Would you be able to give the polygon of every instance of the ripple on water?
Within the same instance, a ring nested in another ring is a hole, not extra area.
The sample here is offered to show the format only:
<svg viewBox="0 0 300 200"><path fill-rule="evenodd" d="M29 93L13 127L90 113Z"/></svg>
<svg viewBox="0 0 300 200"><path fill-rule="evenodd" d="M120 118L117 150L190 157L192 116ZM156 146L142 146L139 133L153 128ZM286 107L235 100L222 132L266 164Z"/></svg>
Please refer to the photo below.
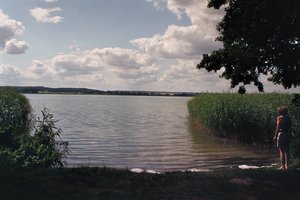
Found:
<svg viewBox="0 0 300 200"><path fill-rule="evenodd" d="M127 168L129 169L138 168L145 170L153 170L158 172L178 170L198 169L202 169L244 164L259 163L264 164L275 158L262 151L258 154L246 148L241 148L223 141L212 139L189 123L186 103L191 98L165 97L118 96L82 95L26 95L29 99L34 108L38 111L45 106L50 109L56 119L60 119L59 125L63 130L62 138L68 141L71 153L65 160L69 166L103 166Z"/></svg>

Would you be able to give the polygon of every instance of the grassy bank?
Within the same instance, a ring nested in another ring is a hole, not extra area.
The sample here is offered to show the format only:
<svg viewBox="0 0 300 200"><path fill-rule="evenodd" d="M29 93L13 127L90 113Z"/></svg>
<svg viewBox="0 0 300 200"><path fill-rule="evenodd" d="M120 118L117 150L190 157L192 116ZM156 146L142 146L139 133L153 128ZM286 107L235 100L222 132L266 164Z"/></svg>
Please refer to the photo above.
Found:
<svg viewBox="0 0 300 200"><path fill-rule="evenodd" d="M231 138L236 138L237 140L249 143L270 144L274 135L276 114L277 107L284 105L289 106L289 113L293 121L293 130L296 135L299 131L299 121L300 111L299 106L296 106L294 95L286 94L279 94L275 93L269 94L248 94L244 95L223 93L225 94L216 94L207 93L198 95L188 102L188 109L191 117L199 121L204 125L215 130L219 136Z"/></svg>
<svg viewBox="0 0 300 200"><path fill-rule="evenodd" d="M283 172L276 170L248 170L230 169L196 173L186 172L177 172L162 174L137 174L124 170L119 170L107 168L64 168L60 169L0 169L0 199L10 200L11 199L41 199L45 200L50 199L70 199L74 200L81 199L116 199L120 200L125 199L179 199L183 200L204 199L220 199L224 200L245 199L287 199L296 200L300 199L300 191L298 187L300 176L300 171L295 170Z"/></svg>

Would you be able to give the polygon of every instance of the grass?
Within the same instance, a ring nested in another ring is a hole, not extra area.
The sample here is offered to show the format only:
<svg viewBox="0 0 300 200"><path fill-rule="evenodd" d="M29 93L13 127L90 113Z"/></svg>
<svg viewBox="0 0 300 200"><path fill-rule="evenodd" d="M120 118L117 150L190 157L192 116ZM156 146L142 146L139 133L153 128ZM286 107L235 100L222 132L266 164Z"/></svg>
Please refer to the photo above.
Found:
<svg viewBox="0 0 300 200"><path fill-rule="evenodd" d="M161 174L148 174L144 173L140 174L133 173L127 170L120 170L108 168L67 168L45 169L28 169L30 168L18 169L9 168L0 170L0 199L41 199L45 200L50 199L70 199L74 200L81 199L103 199L107 200L112 199L172 199L191 200L220 199L224 200L245 199L296 199L300 199L299 181L300 177L300 171L296 170L285 171L285 172L272 169L255 170L221 169L209 172L200 172L196 173L188 172L176 172Z"/></svg>

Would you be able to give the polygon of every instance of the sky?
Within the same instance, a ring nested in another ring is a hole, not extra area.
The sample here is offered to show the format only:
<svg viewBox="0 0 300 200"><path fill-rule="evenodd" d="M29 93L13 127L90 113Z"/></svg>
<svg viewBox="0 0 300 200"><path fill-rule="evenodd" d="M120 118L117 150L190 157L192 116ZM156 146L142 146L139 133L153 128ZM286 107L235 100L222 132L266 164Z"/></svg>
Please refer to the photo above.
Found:
<svg viewBox="0 0 300 200"><path fill-rule="evenodd" d="M235 92L230 87L230 81L219 78L220 74L196 69L197 64L201 61L202 55L223 47L221 43L214 40L218 35L216 24L223 18L224 10L208 9L206 0L49 0L1 0L0 5L0 85L21 86L74 87L83 87L102 90L140 90L186 92ZM300 92L300 87L285 91L281 86L267 82L265 77L261 77L267 92L279 91ZM248 86L247 90L255 92L258 90L253 86Z"/></svg>

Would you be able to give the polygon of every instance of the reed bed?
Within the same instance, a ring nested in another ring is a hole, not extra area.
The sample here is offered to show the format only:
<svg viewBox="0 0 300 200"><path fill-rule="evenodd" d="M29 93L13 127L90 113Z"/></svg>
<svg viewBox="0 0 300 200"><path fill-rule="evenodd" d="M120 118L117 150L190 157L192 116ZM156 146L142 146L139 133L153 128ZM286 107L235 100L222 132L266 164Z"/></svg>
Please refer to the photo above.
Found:
<svg viewBox="0 0 300 200"><path fill-rule="evenodd" d="M295 97L298 95L276 93L260 94L246 94L244 95L228 93L204 93L195 97L188 102L188 107L189 113L192 118L197 120L202 124L214 130L217 135L222 137L233 138L243 142L255 144L272 144L272 141L275 129L275 123L277 111L277 107L284 105L289 106L290 109L289 114L293 121L293 130L296 135L299 130L299 125L300 107L296 103L300 100Z"/></svg>

